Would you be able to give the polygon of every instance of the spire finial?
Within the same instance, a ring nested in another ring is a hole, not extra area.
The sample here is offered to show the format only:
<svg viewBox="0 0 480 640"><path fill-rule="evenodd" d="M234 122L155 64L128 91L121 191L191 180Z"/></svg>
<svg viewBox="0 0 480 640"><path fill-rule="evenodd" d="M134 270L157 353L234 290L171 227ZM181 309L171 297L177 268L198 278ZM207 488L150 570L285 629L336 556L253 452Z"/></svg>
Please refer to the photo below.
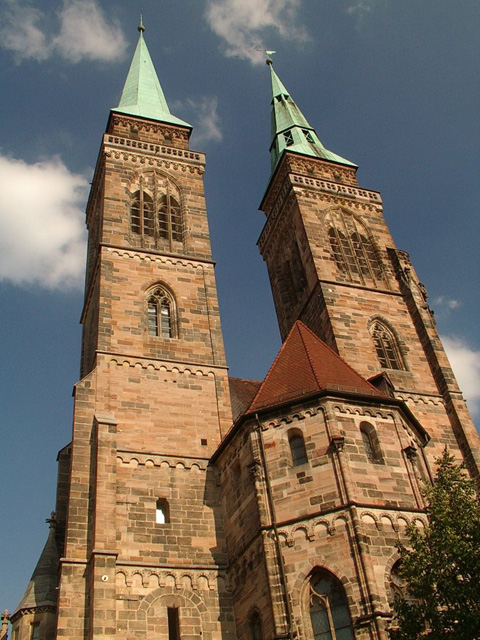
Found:
<svg viewBox="0 0 480 640"><path fill-rule="evenodd" d="M263 52L267 55L266 64L270 66L271 65L273 65L273 59L270 57L276 53L276 51L270 50L266 50Z"/></svg>
<svg viewBox="0 0 480 640"><path fill-rule="evenodd" d="M137 28L140 34L142 34L145 30L145 28L143 24L143 17L144 16L140 15L140 22L138 28Z"/></svg>

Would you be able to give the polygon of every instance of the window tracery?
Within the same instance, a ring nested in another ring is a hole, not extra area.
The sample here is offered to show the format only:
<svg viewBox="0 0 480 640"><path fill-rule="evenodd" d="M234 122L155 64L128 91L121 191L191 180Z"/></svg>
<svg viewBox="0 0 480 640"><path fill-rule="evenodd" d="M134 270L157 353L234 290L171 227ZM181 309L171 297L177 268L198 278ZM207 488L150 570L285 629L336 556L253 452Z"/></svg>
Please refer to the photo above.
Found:
<svg viewBox="0 0 480 640"><path fill-rule="evenodd" d="M166 338L176 337L176 327L174 301L171 295L162 287L157 287L149 294L147 304L147 322L149 335Z"/></svg>
<svg viewBox="0 0 480 640"><path fill-rule="evenodd" d="M170 250L174 250L176 243L183 242L183 218L179 191L168 179L152 174L140 176L138 188L131 196L130 217L131 231L136 236L140 236L142 242L152 243L156 246L162 245L166 242Z"/></svg>
<svg viewBox="0 0 480 640"><path fill-rule="evenodd" d="M316 570L312 575L309 582L309 610L314 640L354 640L352 624L346 595L341 582L326 570Z"/></svg>
<svg viewBox="0 0 480 640"><path fill-rule="evenodd" d="M333 258L339 271L350 281L377 286L385 286L386 282L381 261L373 242L363 224L352 215L341 209L329 213L327 224L329 224L328 235Z"/></svg>
<svg viewBox="0 0 480 640"><path fill-rule="evenodd" d="M392 330L379 320L375 320L370 329L378 360L381 366L388 369L402 370L406 369L402 355L396 338Z"/></svg>

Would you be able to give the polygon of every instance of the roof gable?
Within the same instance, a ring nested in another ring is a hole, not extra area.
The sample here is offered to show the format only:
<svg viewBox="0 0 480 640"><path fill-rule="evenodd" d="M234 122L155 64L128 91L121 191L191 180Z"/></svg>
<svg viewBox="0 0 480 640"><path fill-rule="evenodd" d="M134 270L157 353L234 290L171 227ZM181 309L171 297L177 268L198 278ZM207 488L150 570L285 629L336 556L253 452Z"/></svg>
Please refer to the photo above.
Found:
<svg viewBox="0 0 480 640"><path fill-rule="evenodd" d="M353 369L335 352L301 322L297 321L293 326L265 379L248 410L249 413L297 399L326 390L356 393L384 398L385 396Z"/></svg>

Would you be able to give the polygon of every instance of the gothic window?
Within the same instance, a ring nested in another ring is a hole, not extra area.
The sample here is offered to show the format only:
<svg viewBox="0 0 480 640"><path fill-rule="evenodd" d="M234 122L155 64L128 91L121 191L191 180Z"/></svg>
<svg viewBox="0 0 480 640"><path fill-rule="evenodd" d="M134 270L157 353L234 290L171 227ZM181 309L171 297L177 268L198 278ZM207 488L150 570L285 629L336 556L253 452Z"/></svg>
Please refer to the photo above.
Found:
<svg viewBox="0 0 480 640"><path fill-rule="evenodd" d="M131 209L131 227L133 233L143 236L154 236L154 225L153 198L142 190L136 191L133 195Z"/></svg>
<svg viewBox="0 0 480 640"><path fill-rule="evenodd" d="M176 244L183 241L183 225L181 205L178 190L167 180L153 174L146 174L140 178L139 189L132 194L130 213L132 233L136 236L140 236L142 240L157 246L165 246L165 240L171 251Z"/></svg>
<svg viewBox="0 0 480 640"><path fill-rule="evenodd" d="M405 367L398 343L392 331L386 325L379 321L375 321L370 329L379 362L382 368L401 370L405 370Z"/></svg>
<svg viewBox="0 0 480 640"><path fill-rule="evenodd" d="M330 213L328 235L333 258L337 267L349 281L364 284L378 286L385 286L385 280L381 263L374 245L362 223L352 215L340 209Z"/></svg>
<svg viewBox="0 0 480 640"><path fill-rule="evenodd" d="M261 622L261 618L259 612L255 610L250 616L249 620L250 640L263 640L262 626Z"/></svg>
<svg viewBox="0 0 480 640"><path fill-rule="evenodd" d="M289 434L289 442L292 462L293 466L298 466L304 464L308 462L308 458L305 446L303 435L299 431L295 431Z"/></svg>
<svg viewBox="0 0 480 640"><path fill-rule="evenodd" d="M168 633L168 640L180 640L180 622L179 609L176 607L167 607Z"/></svg>
<svg viewBox="0 0 480 640"><path fill-rule="evenodd" d="M312 574L309 584L309 608L314 640L354 640L352 625L347 599L342 585L333 575L324 570L317 570Z"/></svg>
<svg viewBox="0 0 480 640"><path fill-rule="evenodd" d="M152 336L156 336L166 338L170 338L175 337L175 324L173 299L163 287L158 287L148 296L147 311L148 333Z"/></svg>
<svg viewBox="0 0 480 640"><path fill-rule="evenodd" d="M397 560L393 566L390 573L390 592L392 604L393 603L398 600L402 600L406 599L406 588L404 579L400 576L400 560Z"/></svg>
<svg viewBox="0 0 480 640"><path fill-rule="evenodd" d="M165 524L170 522L170 514L168 502L165 498L159 498L156 503L156 524Z"/></svg>
<svg viewBox="0 0 480 640"><path fill-rule="evenodd" d="M361 422L360 429L365 453L369 461L375 463L382 463L382 457L378 438L374 428L369 422Z"/></svg>
<svg viewBox="0 0 480 640"><path fill-rule="evenodd" d="M180 206L177 200L172 195L162 195L159 202L158 215L158 229L159 237L167 239L171 241L182 241L182 223Z"/></svg>

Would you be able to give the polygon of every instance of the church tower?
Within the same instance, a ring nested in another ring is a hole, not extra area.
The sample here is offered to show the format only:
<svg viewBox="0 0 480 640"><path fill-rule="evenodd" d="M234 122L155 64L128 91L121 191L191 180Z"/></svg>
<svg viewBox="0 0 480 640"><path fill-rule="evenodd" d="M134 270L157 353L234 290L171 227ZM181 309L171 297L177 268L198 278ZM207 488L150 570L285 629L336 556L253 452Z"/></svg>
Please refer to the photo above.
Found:
<svg viewBox="0 0 480 640"><path fill-rule="evenodd" d="M261 207L267 217L258 244L268 269L282 338L285 339L295 321L301 320L367 379L382 374L392 385L392 393L406 402L431 435L434 455L438 457L445 444L459 450L472 473L478 474L480 461L477 451L477 434L437 333L434 317L427 303L427 292L417 276L407 253L396 248L383 216L380 193L358 186L355 164L326 149L276 74L269 59L272 91L272 141L271 146L272 174Z"/></svg>
<svg viewBox="0 0 480 640"><path fill-rule="evenodd" d="M326 149L278 77L269 59L272 91L272 173L261 207L267 218L258 243L268 269L283 345L263 383L231 380L234 425L212 459L220 471L226 534L238 637L244 640L295 638L310 640L388 640L394 597L405 592L399 574L398 540L406 541L406 525L426 526L423 484L434 482L435 462L446 446L477 476L480 457L478 437L443 350L423 285L419 282L407 253L396 248L383 217L380 193L359 187L354 163Z"/></svg>
<svg viewBox="0 0 480 640"><path fill-rule="evenodd" d="M56 637L75 639L153 637L201 637L206 638L233 637L230 596L227 590L225 546L214 473L207 463L231 424L229 392L203 186L205 155L189 149L191 126L170 113L145 42L141 24L138 43L118 106L112 109L100 149L87 208L88 248L83 325L81 379L76 386L72 444L60 453L60 477L57 502L57 540L60 556ZM31 630L20 628L16 640L31 640Z"/></svg>

